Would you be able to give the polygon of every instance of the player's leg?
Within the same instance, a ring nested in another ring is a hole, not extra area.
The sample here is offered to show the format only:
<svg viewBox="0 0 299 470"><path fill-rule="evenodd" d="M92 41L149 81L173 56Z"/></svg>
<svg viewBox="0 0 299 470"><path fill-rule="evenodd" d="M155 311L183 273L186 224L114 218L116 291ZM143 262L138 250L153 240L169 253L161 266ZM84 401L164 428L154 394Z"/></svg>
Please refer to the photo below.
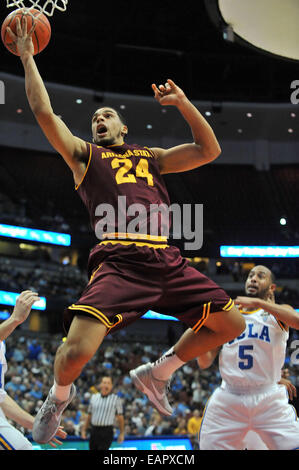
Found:
<svg viewBox="0 0 299 470"><path fill-rule="evenodd" d="M60 386L66 386L74 382L79 376L83 368L86 364L94 355L98 349L106 335L107 329L105 325L95 318L76 315L73 320L65 342L57 349L54 366L54 375L56 384Z"/></svg>
<svg viewBox="0 0 299 470"><path fill-rule="evenodd" d="M289 403L286 388L282 385L275 385L272 390L261 395L258 404L258 412L255 416L253 422L254 427L270 450L299 450L299 421L294 407Z"/></svg>
<svg viewBox="0 0 299 470"><path fill-rule="evenodd" d="M19 431L10 424L8 422L5 418L0 417L0 450L32 450L32 445L26 437Z"/></svg>
<svg viewBox="0 0 299 470"><path fill-rule="evenodd" d="M199 450L243 450L243 440L249 429L249 421L246 407L239 396L230 393L218 387L208 401L204 412L199 435Z"/></svg>
<svg viewBox="0 0 299 470"><path fill-rule="evenodd" d="M213 313L206 321L203 327L196 333L190 328L185 332L173 348L175 353L182 362L187 362L215 348L224 344L240 335L244 330L246 325L244 319L237 308L234 306L228 312L224 311Z"/></svg>
<svg viewBox="0 0 299 470"><path fill-rule="evenodd" d="M36 442L43 443L47 443L56 435L61 419L64 410L72 400L77 392L73 382L80 374L84 366L94 355L105 337L107 330L105 325L95 318L79 315L75 315L72 322L65 342L58 348L55 359L54 370L54 374L55 380L54 385L50 391L46 400L37 414L33 428L33 437Z"/></svg>
<svg viewBox="0 0 299 470"><path fill-rule="evenodd" d="M269 450L265 443L263 441L258 433L254 431L249 431L245 437L243 441L243 446L244 450Z"/></svg>
<svg viewBox="0 0 299 470"><path fill-rule="evenodd" d="M165 279L168 295L164 297L164 302L161 313L171 314L171 307L174 312L181 312L174 315L190 327L182 336L173 348L168 351L154 363L145 364L130 372L131 377L136 387L141 391L146 394L151 402L161 414L172 415L172 410L168 402L166 394L172 374L187 362L199 356L224 344L240 335L246 327L245 320L228 295L216 284L205 276L189 266L185 266L179 273L174 269L176 276L172 275L169 280Z"/></svg>
<svg viewBox="0 0 299 470"><path fill-rule="evenodd" d="M185 332L173 348L168 351L154 363L148 363L130 371L130 375L136 387L148 396L149 400L157 409L161 413L165 415L172 415L172 409L168 401L166 394L170 384L170 380L173 373L187 362L235 338L243 332L245 328L245 322L239 311L236 307L232 307L228 312L224 311L213 313L207 320L204 326L196 333L190 328Z"/></svg>
<svg viewBox="0 0 299 470"><path fill-rule="evenodd" d="M157 286L155 293L151 287L152 284L141 282L138 271L133 278L131 265L127 267L125 263L118 264L114 262L104 262L95 268L89 282L78 301L66 309L64 313L64 328L68 333L66 341L59 348L55 357L54 372L54 384L45 402L36 417L33 429L34 439L41 443L48 442L56 433L64 410L75 395L76 391L73 382L80 374L85 364L92 358L107 334L124 327L141 317L146 311L143 304L150 305L160 296L160 291Z"/></svg>

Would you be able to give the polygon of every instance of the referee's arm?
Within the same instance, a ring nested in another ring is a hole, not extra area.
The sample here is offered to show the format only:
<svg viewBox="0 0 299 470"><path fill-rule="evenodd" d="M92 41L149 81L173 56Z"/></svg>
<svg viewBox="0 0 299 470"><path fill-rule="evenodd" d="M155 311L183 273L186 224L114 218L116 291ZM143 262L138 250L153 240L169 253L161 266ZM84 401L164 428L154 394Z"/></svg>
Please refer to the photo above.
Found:
<svg viewBox="0 0 299 470"><path fill-rule="evenodd" d="M121 444L124 440L124 431L125 425L124 416L121 414L117 415L116 414L116 418L120 432L117 441Z"/></svg>
<svg viewBox="0 0 299 470"><path fill-rule="evenodd" d="M85 421L81 429L81 437L82 439L86 439L86 432L89 427L91 420L91 413L88 413L86 417Z"/></svg>

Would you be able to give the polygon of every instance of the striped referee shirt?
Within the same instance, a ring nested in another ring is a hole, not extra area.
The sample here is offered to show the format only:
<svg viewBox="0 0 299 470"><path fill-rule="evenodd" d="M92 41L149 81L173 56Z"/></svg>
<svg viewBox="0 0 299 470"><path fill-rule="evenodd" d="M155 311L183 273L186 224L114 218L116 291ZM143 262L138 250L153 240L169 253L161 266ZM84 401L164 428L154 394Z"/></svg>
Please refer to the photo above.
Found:
<svg viewBox="0 0 299 470"><path fill-rule="evenodd" d="M115 419L115 415L119 415L123 414L123 407L121 399L115 394L110 394L103 396L99 393L92 396L89 404L88 411L91 415L91 424L94 426L113 426Z"/></svg>

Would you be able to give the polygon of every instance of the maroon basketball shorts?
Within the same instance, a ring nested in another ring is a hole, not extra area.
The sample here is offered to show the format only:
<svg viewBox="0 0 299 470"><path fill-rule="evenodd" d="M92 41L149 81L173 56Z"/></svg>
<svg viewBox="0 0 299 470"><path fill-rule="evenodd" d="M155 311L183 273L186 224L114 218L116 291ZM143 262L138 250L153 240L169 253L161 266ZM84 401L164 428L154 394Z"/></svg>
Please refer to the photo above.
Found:
<svg viewBox="0 0 299 470"><path fill-rule="evenodd" d="M177 318L191 328L197 333L211 314L222 310L229 311L234 305L233 301L218 285L189 265L188 261L181 256L179 249L173 246L140 242L121 241L103 242L94 247L89 256L88 266L89 282L78 301L66 309L64 313L64 328L67 333L74 315L86 315L97 319L107 327L108 333L116 331L128 325L141 317L149 310Z"/></svg>

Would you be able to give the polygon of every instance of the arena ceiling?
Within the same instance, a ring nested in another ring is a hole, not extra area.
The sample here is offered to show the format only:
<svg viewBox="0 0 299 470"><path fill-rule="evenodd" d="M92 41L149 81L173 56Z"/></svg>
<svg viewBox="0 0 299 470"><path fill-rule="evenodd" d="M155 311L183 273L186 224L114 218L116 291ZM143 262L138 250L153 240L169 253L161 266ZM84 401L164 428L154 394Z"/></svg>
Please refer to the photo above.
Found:
<svg viewBox="0 0 299 470"><path fill-rule="evenodd" d="M299 63L267 55L260 51L252 49L238 43L224 40L221 20L217 20L213 11L215 0L187 0L182 3L168 0L154 3L148 0L130 0L126 2L104 2L69 0L67 11L64 13L57 11L50 20L52 25L52 37L47 49L37 57L37 62L43 76L47 81L91 89L101 92L124 93L147 96L151 95L151 82L163 82L168 78L175 80L193 100L268 102L289 102L291 81L299 79ZM22 68L17 58L2 48L1 55L1 72L22 75ZM3 20L10 9L6 9L5 2L1 2L0 14Z"/></svg>

